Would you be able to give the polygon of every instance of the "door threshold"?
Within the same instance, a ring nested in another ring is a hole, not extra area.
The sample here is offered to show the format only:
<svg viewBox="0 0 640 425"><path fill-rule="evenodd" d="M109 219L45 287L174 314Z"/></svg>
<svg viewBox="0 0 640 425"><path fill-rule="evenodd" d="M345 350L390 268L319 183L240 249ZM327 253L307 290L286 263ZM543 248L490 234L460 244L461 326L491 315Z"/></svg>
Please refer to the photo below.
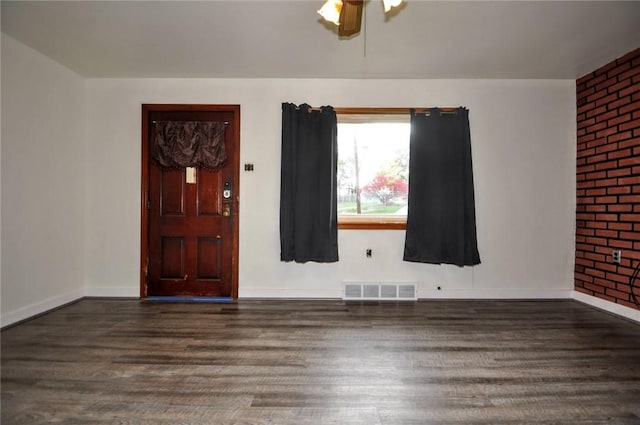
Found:
<svg viewBox="0 0 640 425"><path fill-rule="evenodd" d="M185 303L230 303L234 301L233 298L227 297L201 297L179 296L149 296L151 297L144 298L143 301L159 302L176 303L184 302Z"/></svg>

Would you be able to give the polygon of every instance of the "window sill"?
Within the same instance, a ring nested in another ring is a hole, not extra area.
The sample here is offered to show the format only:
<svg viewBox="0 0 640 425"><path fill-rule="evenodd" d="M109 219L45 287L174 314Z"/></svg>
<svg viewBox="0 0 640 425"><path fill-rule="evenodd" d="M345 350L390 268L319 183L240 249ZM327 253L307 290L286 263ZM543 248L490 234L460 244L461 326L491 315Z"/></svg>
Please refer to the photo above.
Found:
<svg viewBox="0 0 640 425"><path fill-rule="evenodd" d="M338 229L361 230L406 230L406 216L400 216L396 217L392 216L338 216Z"/></svg>

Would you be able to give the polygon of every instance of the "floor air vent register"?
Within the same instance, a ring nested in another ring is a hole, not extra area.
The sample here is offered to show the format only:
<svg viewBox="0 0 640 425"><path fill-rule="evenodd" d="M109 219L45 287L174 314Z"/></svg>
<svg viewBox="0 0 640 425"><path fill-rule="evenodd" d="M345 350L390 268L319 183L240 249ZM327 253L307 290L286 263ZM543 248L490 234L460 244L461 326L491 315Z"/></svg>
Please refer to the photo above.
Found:
<svg viewBox="0 0 640 425"><path fill-rule="evenodd" d="M417 300L416 283L382 283L360 282L345 282L343 285L343 300L369 300L392 301L401 301L399 300L413 301Z"/></svg>

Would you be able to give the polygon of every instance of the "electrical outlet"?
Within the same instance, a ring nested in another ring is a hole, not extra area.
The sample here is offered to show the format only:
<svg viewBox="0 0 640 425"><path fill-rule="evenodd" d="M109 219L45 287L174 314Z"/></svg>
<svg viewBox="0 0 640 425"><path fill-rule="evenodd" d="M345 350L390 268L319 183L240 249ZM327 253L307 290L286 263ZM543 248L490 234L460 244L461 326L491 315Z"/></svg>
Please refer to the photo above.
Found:
<svg viewBox="0 0 640 425"><path fill-rule="evenodd" d="M621 260L621 250L613 250L612 253L612 262L618 264L620 264Z"/></svg>

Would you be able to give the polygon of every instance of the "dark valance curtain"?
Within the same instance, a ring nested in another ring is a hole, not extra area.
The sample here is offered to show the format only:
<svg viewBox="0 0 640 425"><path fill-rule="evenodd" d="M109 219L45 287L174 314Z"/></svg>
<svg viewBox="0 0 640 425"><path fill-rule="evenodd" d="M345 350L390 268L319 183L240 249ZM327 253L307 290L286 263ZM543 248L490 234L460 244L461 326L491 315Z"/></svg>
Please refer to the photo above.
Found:
<svg viewBox="0 0 640 425"><path fill-rule="evenodd" d="M446 112L436 108L421 113L411 112L408 212L404 256L405 261L439 264L472 265L479 264L480 260L477 246L472 163L468 110L464 108Z"/></svg>
<svg viewBox="0 0 640 425"><path fill-rule="evenodd" d="M338 262L337 233L337 120L335 111L329 105L316 110L305 104L298 106L288 103L282 103L282 145L280 219L281 261L309 262Z"/></svg>
<svg viewBox="0 0 640 425"><path fill-rule="evenodd" d="M155 123L156 137L155 147L152 154L154 160L163 167L171 168L200 167L214 169L225 165L227 158L224 141L225 137L225 122L173 121L159 121Z"/></svg>

